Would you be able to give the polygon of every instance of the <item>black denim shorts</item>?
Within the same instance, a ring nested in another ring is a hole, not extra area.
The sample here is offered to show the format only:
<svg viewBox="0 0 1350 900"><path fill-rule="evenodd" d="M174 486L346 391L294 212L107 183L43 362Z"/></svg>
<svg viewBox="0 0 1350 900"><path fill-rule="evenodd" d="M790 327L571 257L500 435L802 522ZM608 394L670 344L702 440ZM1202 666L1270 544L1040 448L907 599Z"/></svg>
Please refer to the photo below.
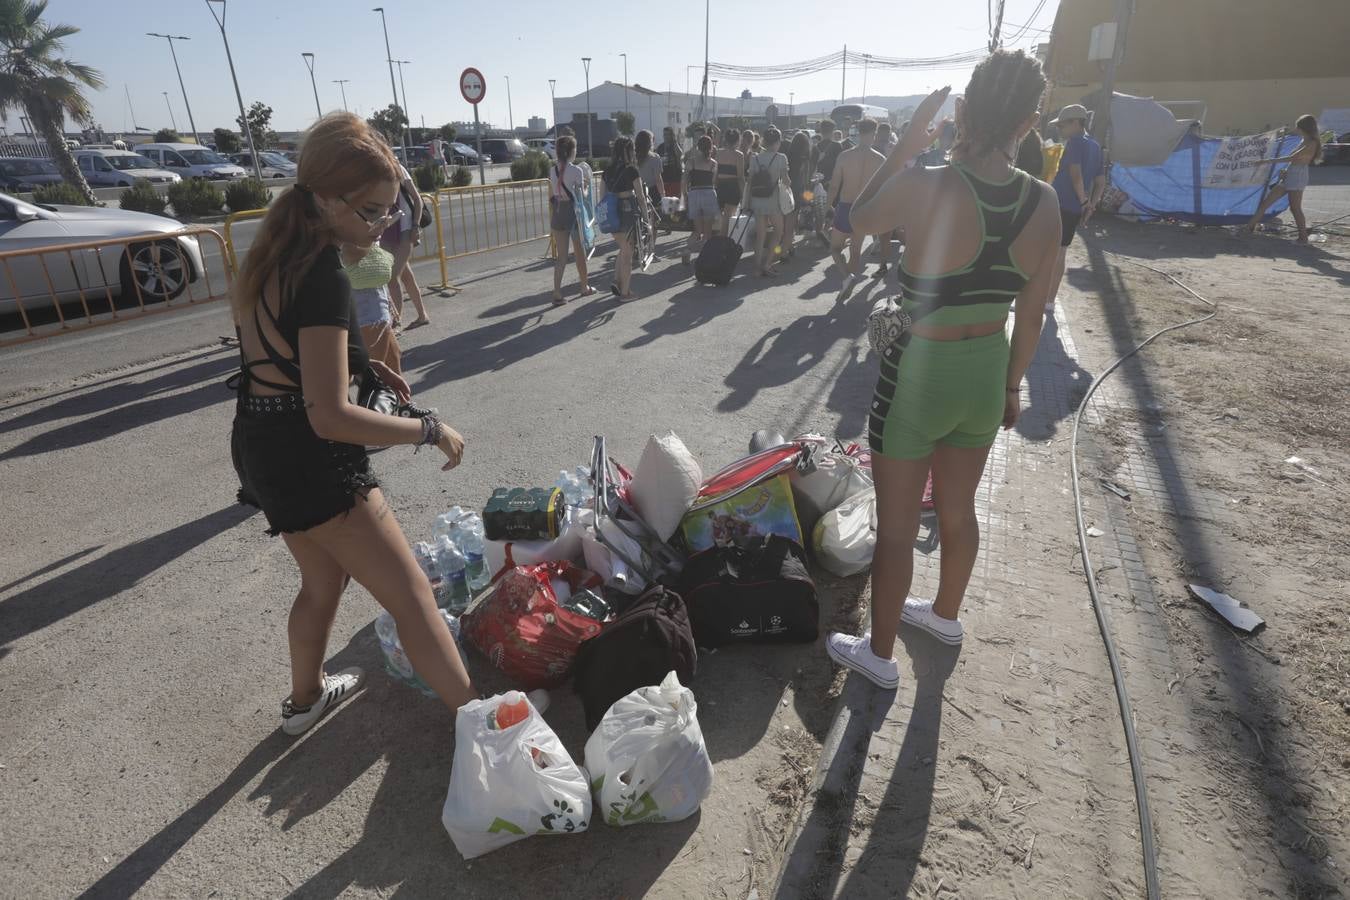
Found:
<svg viewBox="0 0 1350 900"><path fill-rule="evenodd" d="M358 498L363 499L370 489L378 486L365 447L322 439L311 428L299 394L276 397L241 397L232 429L231 446L233 462L240 484L238 501L263 510L271 535L305 531L351 510Z"/></svg>

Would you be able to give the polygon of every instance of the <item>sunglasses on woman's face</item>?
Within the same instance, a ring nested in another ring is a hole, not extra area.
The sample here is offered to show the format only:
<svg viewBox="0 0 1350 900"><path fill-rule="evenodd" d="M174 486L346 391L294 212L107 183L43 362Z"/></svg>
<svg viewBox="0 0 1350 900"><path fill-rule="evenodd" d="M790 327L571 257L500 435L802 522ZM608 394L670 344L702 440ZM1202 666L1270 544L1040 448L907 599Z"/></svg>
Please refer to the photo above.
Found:
<svg viewBox="0 0 1350 900"><path fill-rule="evenodd" d="M342 201L359 219L367 225L372 232L384 230L401 217L402 209L395 209L376 219L369 218L343 196Z"/></svg>

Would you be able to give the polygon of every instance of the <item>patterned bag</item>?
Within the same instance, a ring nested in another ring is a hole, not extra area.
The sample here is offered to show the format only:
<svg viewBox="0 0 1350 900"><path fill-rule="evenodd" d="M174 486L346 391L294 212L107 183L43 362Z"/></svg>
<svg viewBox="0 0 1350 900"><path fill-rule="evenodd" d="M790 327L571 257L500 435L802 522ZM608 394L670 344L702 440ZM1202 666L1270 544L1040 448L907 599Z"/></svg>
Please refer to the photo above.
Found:
<svg viewBox="0 0 1350 900"><path fill-rule="evenodd" d="M486 592L479 596L461 618L462 634L496 667L525 689L557 687L567 679L582 642L601 633L600 621L560 605L553 582L564 584L571 593L586 589L600 591L602 584L597 576L566 561L517 567L502 574Z"/></svg>
<svg viewBox="0 0 1350 900"><path fill-rule="evenodd" d="M874 305L868 317L868 340L874 352L882 354L912 326L911 317L901 307L896 296L881 297Z"/></svg>

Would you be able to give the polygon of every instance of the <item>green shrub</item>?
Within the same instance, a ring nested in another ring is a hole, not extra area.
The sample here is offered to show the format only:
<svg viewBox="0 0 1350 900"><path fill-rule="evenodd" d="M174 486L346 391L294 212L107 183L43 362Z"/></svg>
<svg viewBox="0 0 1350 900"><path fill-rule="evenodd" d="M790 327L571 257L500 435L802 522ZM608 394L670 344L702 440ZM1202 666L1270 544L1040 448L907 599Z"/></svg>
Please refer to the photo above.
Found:
<svg viewBox="0 0 1350 900"><path fill-rule="evenodd" d="M120 209L163 215L167 206L168 201L157 192L147 179L137 179L130 188L123 193L120 200Z"/></svg>
<svg viewBox="0 0 1350 900"><path fill-rule="evenodd" d="M451 177L450 184L453 187L465 187L471 185L473 178L470 169L466 166L459 166L454 169Z"/></svg>
<svg viewBox="0 0 1350 900"><path fill-rule="evenodd" d="M205 180L195 179L187 179L171 185L168 191L168 198L177 218L194 218L207 216L219 213L225 203L225 197L221 190Z"/></svg>
<svg viewBox="0 0 1350 900"><path fill-rule="evenodd" d="M88 202L81 191L74 186L64 183L39 186L33 192L33 202L37 204L72 205L89 206Z"/></svg>
<svg viewBox="0 0 1350 900"><path fill-rule="evenodd" d="M511 176L513 181L524 181L535 180L548 177L548 173L551 163L547 155L540 151L530 150L523 157L511 163Z"/></svg>
<svg viewBox="0 0 1350 900"><path fill-rule="evenodd" d="M415 183L420 191L430 193L446 186L446 179L442 166L428 162L414 169L413 175Z"/></svg>
<svg viewBox="0 0 1350 900"><path fill-rule="evenodd" d="M224 201L232 212L240 212L257 209L263 209L270 203L271 195L264 183L255 177L249 177L230 183L226 188L224 194Z"/></svg>

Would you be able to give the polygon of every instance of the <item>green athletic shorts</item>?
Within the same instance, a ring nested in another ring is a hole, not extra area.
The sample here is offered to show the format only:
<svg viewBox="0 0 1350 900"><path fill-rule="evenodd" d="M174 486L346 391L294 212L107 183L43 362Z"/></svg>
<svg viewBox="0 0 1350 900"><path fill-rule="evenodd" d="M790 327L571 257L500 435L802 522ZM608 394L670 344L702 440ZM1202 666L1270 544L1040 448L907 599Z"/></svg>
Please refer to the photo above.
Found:
<svg viewBox="0 0 1350 900"><path fill-rule="evenodd" d="M869 444L873 452L895 459L921 459L931 454L938 443L961 448L983 448L993 443L1004 416L1007 368L1010 350L1005 330L987 336L957 341L935 341L911 335L906 347L896 340L883 356L869 420Z"/></svg>

